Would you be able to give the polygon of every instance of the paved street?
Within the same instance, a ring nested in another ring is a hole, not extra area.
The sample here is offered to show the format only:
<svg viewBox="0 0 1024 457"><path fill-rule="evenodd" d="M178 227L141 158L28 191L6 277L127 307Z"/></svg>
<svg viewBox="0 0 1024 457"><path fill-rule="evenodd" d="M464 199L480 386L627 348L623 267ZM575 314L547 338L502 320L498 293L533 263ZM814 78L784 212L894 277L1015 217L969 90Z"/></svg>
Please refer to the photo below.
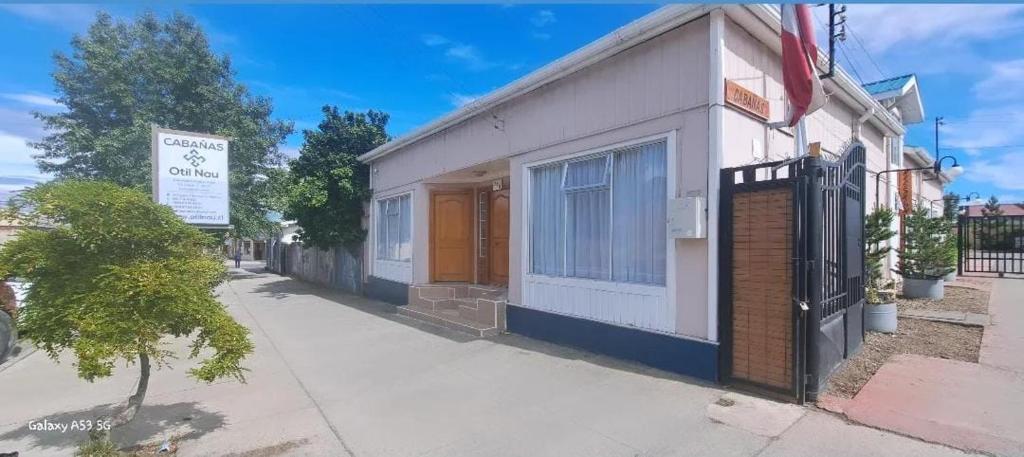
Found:
<svg viewBox="0 0 1024 457"><path fill-rule="evenodd" d="M251 329L256 351L248 362L248 383L223 382L205 386L185 377L189 363L180 360L173 368L154 372L145 406L130 429L114 436L122 442L150 442L183 435L178 455L445 456L879 456L963 456L959 451L844 422L835 416L809 409L798 410L777 438L759 435L743 424L730 425L709 419L707 410L726 392L694 381L585 353L509 335L479 341L404 320L379 303L327 291L262 271L252 263L247 273L236 269L234 279L220 289L221 298L239 320ZM92 418L111 403L124 400L134 387L136 368L120 369L114 377L90 384L77 379L69 360L57 365L38 352L0 369L0 452L22 451L22 456L70 455L82 433L29 431L28 422L46 419L57 423ZM178 340L169 347L179 351L185 346Z"/></svg>

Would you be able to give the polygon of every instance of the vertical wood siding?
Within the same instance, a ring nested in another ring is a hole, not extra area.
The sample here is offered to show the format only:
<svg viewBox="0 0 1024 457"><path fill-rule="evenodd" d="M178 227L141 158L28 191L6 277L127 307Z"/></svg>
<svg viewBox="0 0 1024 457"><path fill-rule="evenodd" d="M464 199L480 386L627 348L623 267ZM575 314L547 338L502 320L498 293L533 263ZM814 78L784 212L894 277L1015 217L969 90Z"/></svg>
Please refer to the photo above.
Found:
<svg viewBox="0 0 1024 457"><path fill-rule="evenodd" d="M733 334L732 371L733 377L780 388L789 388L792 383L792 273L791 259L792 245L792 195L789 189L772 190L735 194L733 205L733 313L732 330Z"/></svg>

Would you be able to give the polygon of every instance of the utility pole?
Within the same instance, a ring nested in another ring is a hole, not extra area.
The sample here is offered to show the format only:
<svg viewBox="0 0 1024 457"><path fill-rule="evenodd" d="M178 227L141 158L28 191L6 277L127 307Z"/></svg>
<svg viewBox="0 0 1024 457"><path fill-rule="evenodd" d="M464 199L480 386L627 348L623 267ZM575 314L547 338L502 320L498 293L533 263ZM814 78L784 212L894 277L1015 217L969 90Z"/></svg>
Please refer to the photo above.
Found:
<svg viewBox="0 0 1024 457"><path fill-rule="evenodd" d="M939 142L939 129L941 125L946 125L943 121L944 117L938 115L935 119L935 138L934 151L935 157L940 157Z"/></svg>

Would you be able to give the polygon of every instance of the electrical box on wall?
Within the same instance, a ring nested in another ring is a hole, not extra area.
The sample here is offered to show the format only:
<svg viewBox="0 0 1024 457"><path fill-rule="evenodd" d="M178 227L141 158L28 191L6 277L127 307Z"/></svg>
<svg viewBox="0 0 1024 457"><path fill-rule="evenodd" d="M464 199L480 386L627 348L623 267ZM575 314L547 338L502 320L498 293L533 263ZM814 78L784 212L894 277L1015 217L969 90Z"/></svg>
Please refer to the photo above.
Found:
<svg viewBox="0 0 1024 457"><path fill-rule="evenodd" d="M687 196L680 198L670 199L668 203L667 224L667 231L670 238L689 239L706 238L705 219L705 197L699 196Z"/></svg>

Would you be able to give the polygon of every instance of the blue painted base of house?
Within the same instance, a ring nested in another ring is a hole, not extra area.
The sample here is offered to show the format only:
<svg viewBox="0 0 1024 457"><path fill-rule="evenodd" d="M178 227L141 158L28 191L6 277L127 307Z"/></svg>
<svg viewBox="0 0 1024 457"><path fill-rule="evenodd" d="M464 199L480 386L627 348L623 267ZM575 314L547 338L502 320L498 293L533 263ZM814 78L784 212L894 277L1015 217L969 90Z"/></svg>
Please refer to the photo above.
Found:
<svg viewBox="0 0 1024 457"><path fill-rule="evenodd" d="M507 305L507 328L509 332L610 356L633 361L656 368L718 383L718 345L599 322L550 313L511 305Z"/></svg>
<svg viewBox="0 0 1024 457"><path fill-rule="evenodd" d="M365 295L370 298L392 304L398 306L403 306L408 304L408 296L409 286L406 284L379 278L373 276L369 276L365 288Z"/></svg>

